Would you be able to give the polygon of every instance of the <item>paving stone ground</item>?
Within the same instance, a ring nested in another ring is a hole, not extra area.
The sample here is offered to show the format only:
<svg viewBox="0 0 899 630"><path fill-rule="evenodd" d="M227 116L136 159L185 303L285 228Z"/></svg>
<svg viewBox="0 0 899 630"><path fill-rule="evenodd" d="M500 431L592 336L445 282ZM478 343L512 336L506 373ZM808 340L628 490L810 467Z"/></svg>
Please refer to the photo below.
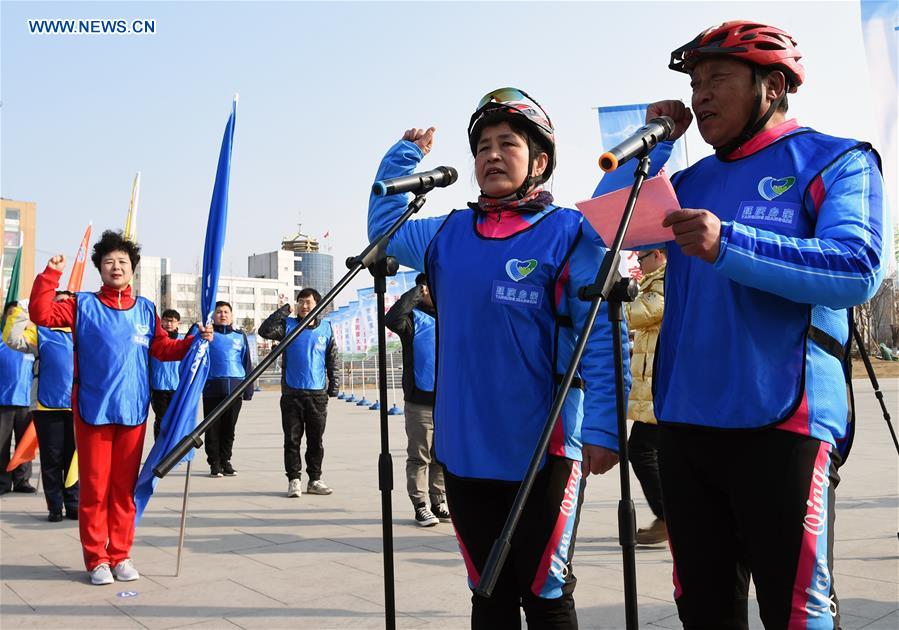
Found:
<svg viewBox="0 0 899 630"><path fill-rule="evenodd" d="M211 479L200 455L193 469L182 571L174 577L180 512L185 475L180 469L162 481L137 532L132 556L143 577L139 581L103 587L90 586L83 568L76 522L47 523L43 496L8 494L0 498L0 622L4 628L192 628L384 628L381 504L377 476L379 440L378 413L339 401L330 402L323 479L334 488L334 495L285 498L287 482L282 470L282 437L277 392L261 392L242 408L233 463L239 471L238 477ZM867 380L857 380L859 423L853 455L841 472L837 506L835 576L845 628L899 629L899 573L897 456ZM423 529L414 525L404 483L405 437L401 415L389 422L395 484L393 499L397 621L398 628L467 628L469 604L464 567L449 524ZM581 628L623 628L624 617L621 557L617 539L618 474L590 478L574 560L579 582L576 597ZM671 561L665 545L637 549L640 627L680 628L672 598ZM898 417L897 378L880 381L891 412ZM639 524L652 518L633 479ZM753 628L761 628L752 602Z"/></svg>

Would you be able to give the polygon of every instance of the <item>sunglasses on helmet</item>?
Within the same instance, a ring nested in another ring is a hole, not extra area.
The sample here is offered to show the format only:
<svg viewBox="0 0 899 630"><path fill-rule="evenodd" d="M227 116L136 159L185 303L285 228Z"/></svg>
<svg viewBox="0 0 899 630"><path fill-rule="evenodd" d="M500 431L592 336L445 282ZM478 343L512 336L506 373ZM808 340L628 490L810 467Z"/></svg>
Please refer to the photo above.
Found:
<svg viewBox="0 0 899 630"><path fill-rule="evenodd" d="M494 103L501 105L509 103L528 103L534 106L539 113L547 122L549 126L546 130L552 133L552 123L550 118L539 102L522 90L511 87L507 87L494 90L488 93L481 98L475 110L479 111L489 104Z"/></svg>

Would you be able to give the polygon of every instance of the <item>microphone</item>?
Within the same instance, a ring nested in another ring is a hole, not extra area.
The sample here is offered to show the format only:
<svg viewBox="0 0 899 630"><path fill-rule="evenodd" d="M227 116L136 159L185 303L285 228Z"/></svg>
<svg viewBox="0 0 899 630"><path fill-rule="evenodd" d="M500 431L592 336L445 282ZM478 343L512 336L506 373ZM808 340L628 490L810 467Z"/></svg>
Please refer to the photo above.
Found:
<svg viewBox="0 0 899 630"><path fill-rule="evenodd" d="M441 166L432 170L399 177L376 181L372 187L372 193L376 196L383 196L411 192L415 194L425 193L436 187L445 187L454 183L458 177L458 172L453 167Z"/></svg>
<svg viewBox="0 0 899 630"><path fill-rule="evenodd" d="M631 159L652 150L658 143L667 139L674 130L674 122L670 117L662 116L650 120L647 124L636 131L629 137L612 149L602 154L599 159L599 167L606 172L612 171Z"/></svg>

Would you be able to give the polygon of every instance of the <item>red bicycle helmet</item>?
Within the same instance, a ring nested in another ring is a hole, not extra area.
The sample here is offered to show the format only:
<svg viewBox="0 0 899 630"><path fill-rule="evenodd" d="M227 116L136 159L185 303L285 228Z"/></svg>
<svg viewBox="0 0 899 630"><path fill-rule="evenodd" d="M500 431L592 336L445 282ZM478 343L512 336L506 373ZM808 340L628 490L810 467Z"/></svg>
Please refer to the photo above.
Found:
<svg viewBox="0 0 899 630"><path fill-rule="evenodd" d="M805 73L804 68L799 62L802 56L796 46L795 40L787 33L779 28L744 20L728 21L704 31L690 42L672 52L669 68L676 71L689 73L697 62L704 57L715 55L731 56L758 66L777 69L784 73L788 80L788 91L793 94L804 81Z"/></svg>

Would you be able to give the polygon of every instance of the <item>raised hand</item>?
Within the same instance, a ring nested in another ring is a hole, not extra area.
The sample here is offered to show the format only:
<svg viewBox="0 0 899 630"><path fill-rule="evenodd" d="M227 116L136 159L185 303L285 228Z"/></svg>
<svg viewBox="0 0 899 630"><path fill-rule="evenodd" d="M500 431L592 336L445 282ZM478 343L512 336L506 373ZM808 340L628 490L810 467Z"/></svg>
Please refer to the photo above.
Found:
<svg viewBox="0 0 899 630"><path fill-rule="evenodd" d="M65 256L62 254L58 254L49 259L47 267L53 270L61 272L65 269Z"/></svg>
<svg viewBox="0 0 899 630"><path fill-rule="evenodd" d="M425 130L425 129L414 128L406 130L401 139L416 143L415 144L420 148L424 155L428 154L432 148L434 136L437 128L432 126Z"/></svg>
<svg viewBox="0 0 899 630"><path fill-rule="evenodd" d="M664 100L650 104L647 110L646 119L647 122L653 118L661 116L668 116L674 121L675 125L674 131L668 139L675 140L683 135L692 122L693 118L692 111L680 101L676 100Z"/></svg>

